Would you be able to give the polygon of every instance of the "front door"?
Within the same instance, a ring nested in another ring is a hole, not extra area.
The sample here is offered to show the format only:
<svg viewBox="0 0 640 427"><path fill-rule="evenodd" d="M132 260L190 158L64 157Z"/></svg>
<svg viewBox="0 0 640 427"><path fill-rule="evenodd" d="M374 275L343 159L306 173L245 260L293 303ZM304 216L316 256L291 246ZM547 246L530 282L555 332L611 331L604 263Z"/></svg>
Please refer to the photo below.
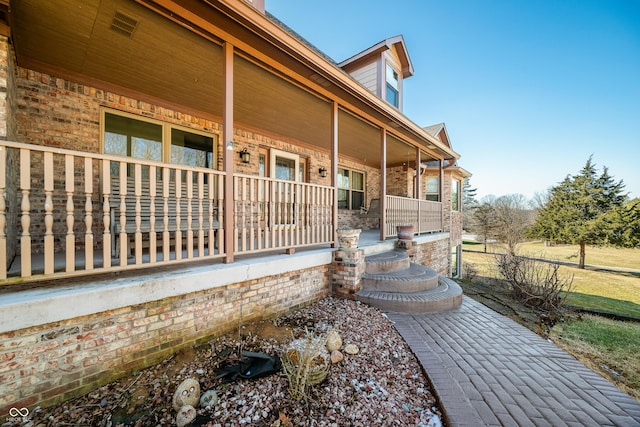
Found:
<svg viewBox="0 0 640 427"><path fill-rule="evenodd" d="M278 150L271 150L271 176L277 180L273 184L273 190L272 199L275 205L272 214L271 223L276 226L294 226L296 213L295 208L295 183L299 177L299 156Z"/></svg>

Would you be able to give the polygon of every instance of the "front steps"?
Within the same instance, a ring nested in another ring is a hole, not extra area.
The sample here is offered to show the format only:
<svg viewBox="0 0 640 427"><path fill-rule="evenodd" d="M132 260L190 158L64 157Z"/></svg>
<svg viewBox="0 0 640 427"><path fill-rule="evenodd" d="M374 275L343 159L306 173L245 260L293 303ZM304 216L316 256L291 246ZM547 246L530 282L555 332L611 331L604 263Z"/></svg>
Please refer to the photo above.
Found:
<svg viewBox="0 0 640 427"><path fill-rule="evenodd" d="M355 295L358 300L379 308L384 311L411 312L439 312L448 310L459 306L462 301L462 289L452 280L439 276L435 270L415 263L411 263L406 253L399 251L392 251L365 257L365 273L362 278L360 291Z"/></svg>

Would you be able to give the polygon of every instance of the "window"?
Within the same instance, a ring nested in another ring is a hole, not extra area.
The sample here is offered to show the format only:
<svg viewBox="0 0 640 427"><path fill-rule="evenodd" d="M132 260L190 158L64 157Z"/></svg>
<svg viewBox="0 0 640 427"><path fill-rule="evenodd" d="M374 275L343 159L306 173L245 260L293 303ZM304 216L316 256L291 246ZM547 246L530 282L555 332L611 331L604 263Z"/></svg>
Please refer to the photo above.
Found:
<svg viewBox="0 0 640 427"><path fill-rule="evenodd" d="M275 178L281 180L296 181L300 178L299 173L299 156L295 154L290 153L274 149L270 149L270 169L272 178Z"/></svg>
<svg viewBox="0 0 640 427"><path fill-rule="evenodd" d="M212 137L194 133L179 129L172 128L171 131L171 163L181 164L190 166L208 168L213 168L213 139Z"/></svg>
<svg viewBox="0 0 640 427"><path fill-rule="evenodd" d="M397 108L399 107L399 75L387 62L386 67L386 100L390 103Z"/></svg>
<svg viewBox="0 0 640 427"><path fill-rule="evenodd" d="M459 211L460 209L460 182L457 180L453 179L452 182L451 197L451 201L452 205L451 207L453 211Z"/></svg>
<svg viewBox="0 0 640 427"><path fill-rule="evenodd" d="M341 168L339 168L338 171L337 181L338 191L338 208L342 209L359 210L364 204L364 196L365 186L364 173Z"/></svg>
<svg viewBox="0 0 640 427"><path fill-rule="evenodd" d="M162 161L198 167L214 168L214 135L189 129L150 119L143 118L130 114L103 110L103 119L104 131L103 135L104 153L157 161Z"/></svg>
<svg viewBox="0 0 640 427"><path fill-rule="evenodd" d="M428 177L426 181L426 200L433 201L439 201L440 194L439 183L439 178L435 177Z"/></svg>

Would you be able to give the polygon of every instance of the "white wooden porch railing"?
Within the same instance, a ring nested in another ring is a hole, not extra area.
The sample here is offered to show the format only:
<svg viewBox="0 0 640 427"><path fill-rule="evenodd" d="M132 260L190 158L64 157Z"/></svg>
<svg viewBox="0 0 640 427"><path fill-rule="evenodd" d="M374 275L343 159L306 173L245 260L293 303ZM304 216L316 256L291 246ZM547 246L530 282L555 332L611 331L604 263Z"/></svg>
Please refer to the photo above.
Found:
<svg viewBox="0 0 640 427"><path fill-rule="evenodd" d="M396 226L405 225L413 225L416 233L438 232L443 230L442 223L442 203L388 195L386 197L386 235L390 237L397 236Z"/></svg>
<svg viewBox="0 0 640 427"><path fill-rule="evenodd" d="M331 243L333 238L332 210L333 188L329 187L240 175L234 176L234 224L230 227L224 224L224 172L115 156L96 154L9 142L0 142L0 283L73 276L165 265L173 263L225 257L224 232L233 232L234 253L239 254Z"/></svg>

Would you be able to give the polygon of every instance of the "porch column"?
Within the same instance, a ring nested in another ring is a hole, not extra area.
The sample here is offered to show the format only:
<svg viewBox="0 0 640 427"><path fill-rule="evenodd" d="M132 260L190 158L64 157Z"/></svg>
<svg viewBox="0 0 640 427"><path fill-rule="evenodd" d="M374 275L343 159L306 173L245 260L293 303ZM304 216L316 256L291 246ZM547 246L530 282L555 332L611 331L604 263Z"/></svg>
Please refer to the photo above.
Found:
<svg viewBox="0 0 640 427"><path fill-rule="evenodd" d="M444 213L445 207L443 197L444 199L444 177L443 160L439 158L438 162L439 172L439 200L441 204L441 231L444 231Z"/></svg>
<svg viewBox="0 0 640 427"><path fill-rule="evenodd" d="M380 240L384 241L386 238L386 165L387 153L386 155L387 147L387 136L386 129L382 127L380 138L381 136L380 147L381 151L380 154Z"/></svg>
<svg viewBox="0 0 640 427"><path fill-rule="evenodd" d="M334 101L332 104L331 123L332 128L331 135L332 140L331 143L331 184L334 190L333 195L332 224L333 222L333 242L332 247L338 247L338 239L337 235L338 221L338 198L337 181L338 159L338 103Z"/></svg>
<svg viewBox="0 0 640 427"><path fill-rule="evenodd" d="M421 152L419 147L416 147L416 163L414 185L414 196L416 200L421 200ZM422 214L421 209L422 204L418 201L417 224L417 233L420 234L422 233L421 227L422 223L421 218Z"/></svg>
<svg viewBox="0 0 640 427"><path fill-rule="evenodd" d="M414 197L419 200L421 199L421 178L420 174L421 170L421 152L419 147L416 147L416 174L414 186Z"/></svg>
<svg viewBox="0 0 640 427"><path fill-rule="evenodd" d="M233 196L233 177L234 169L233 156L234 152L233 131L234 122L233 111L234 104L233 93L234 76L233 75L234 46L227 42L223 43L223 54L224 58L223 69L223 96L222 141L224 145L223 155L224 169L225 174L224 179L224 213L223 217L224 231L224 242L225 254L224 263L230 263L234 262L234 243L233 239L234 235L233 208L234 203Z"/></svg>

